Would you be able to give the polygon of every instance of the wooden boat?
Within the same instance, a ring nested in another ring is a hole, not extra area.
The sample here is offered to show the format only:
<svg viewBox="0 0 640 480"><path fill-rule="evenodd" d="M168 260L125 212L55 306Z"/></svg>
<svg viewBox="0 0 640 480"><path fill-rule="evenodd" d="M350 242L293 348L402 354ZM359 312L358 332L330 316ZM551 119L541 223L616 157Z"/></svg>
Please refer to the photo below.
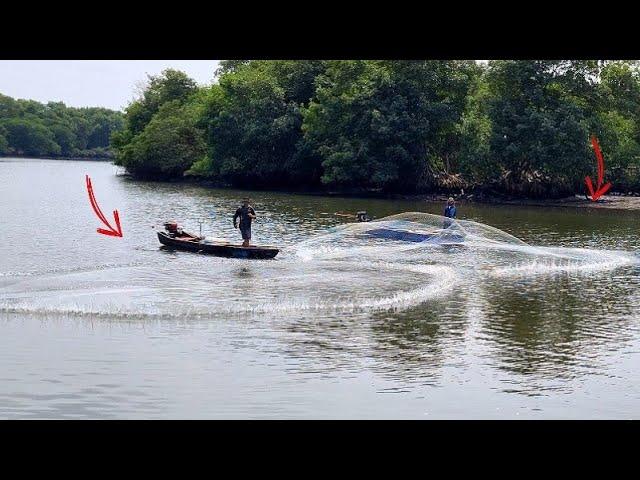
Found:
<svg viewBox="0 0 640 480"><path fill-rule="evenodd" d="M172 234L158 231L157 233L160 243L169 248L209 254L221 257L234 258L257 259L269 259L273 258L279 253L279 249L269 246L255 246L243 247L239 245L234 245L228 242L207 240L201 237L185 232L178 234Z"/></svg>

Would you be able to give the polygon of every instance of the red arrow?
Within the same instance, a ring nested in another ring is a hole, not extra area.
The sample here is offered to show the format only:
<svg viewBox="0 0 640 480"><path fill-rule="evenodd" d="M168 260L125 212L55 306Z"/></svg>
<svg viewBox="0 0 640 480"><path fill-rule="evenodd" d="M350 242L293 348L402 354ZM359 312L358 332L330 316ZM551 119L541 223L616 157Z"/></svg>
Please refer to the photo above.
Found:
<svg viewBox="0 0 640 480"><path fill-rule="evenodd" d="M90 202L92 206L94 211L98 217L110 230L106 230L101 228L96 229L98 233L110 236L121 237L123 236L119 218L118 210L114 210L113 213L117 229L117 230L112 227L106 219L104 215L98 205L93 190L90 178L86 174L86 184Z"/></svg>
<svg viewBox="0 0 640 480"><path fill-rule="evenodd" d="M585 182L590 193L592 201L595 201L610 189L611 183L609 182L603 185L604 175L604 159L596 137L592 136L591 140L596 154L598 165L598 177L597 190L594 189L590 176L585 176Z"/></svg>

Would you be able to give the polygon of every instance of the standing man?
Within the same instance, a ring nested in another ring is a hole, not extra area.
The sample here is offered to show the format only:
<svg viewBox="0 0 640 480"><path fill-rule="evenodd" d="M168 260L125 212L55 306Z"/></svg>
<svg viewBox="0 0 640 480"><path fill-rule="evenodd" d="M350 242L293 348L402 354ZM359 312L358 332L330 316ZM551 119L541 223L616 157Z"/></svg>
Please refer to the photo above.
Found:
<svg viewBox="0 0 640 480"><path fill-rule="evenodd" d="M455 202L453 198L454 197L449 197L447 204L444 211L444 216L448 218L452 218L455 219L456 217L457 210L455 206Z"/></svg>
<svg viewBox="0 0 640 480"><path fill-rule="evenodd" d="M243 240L242 247L249 247L249 242L251 238L251 226L252 220L256 218L255 210L250 205L250 199L244 198L242 207L237 209L234 215L233 220L235 228L240 228ZM238 223L238 218L239 220L239 226Z"/></svg>
<svg viewBox="0 0 640 480"><path fill-rule="evenodd" d="M457 211L453 197L449 197L447 204L444 211L444 216L448 219L444 221L443 228L447 228L453 223L450 219L455 219L456 217Z"/></svg>

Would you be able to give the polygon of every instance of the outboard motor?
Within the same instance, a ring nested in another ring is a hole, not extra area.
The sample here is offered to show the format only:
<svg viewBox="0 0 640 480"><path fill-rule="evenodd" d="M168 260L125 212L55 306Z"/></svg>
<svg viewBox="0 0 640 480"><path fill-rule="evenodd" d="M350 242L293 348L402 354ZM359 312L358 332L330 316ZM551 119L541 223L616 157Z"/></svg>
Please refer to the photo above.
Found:
<svg viewBox="0 0 640 480"><path fill-rule="evenodd" d="M171 220L164 223L165 230L169 233L170 236L174 237L177 235L181 235L182 233L182 229L178 224L176 221Z"/></svg>

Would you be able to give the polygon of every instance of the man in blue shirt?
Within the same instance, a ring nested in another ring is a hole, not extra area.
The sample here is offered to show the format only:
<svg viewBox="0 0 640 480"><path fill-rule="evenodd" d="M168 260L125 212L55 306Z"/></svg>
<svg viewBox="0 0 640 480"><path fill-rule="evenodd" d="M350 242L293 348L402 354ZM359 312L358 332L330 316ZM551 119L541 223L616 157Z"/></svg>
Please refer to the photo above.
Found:
<svg viewBox="0 0 640 480"><path fill-rule="evenodd" d="M456 216L457 210L455 206L455 202L453 198L449 197L447 204L444 211L444 216L448 218L454 218L455 220Z"/></svg>
<svg viewBox="0 0 640 480"><path fill-rule="evenodd" d="M444 216L449 219L456 219L457 210L455 206L455 202L453 198L449 197L447 204L444 211ZM452 224L451 220L445 220L443 228L448 228Z"/></svg>

